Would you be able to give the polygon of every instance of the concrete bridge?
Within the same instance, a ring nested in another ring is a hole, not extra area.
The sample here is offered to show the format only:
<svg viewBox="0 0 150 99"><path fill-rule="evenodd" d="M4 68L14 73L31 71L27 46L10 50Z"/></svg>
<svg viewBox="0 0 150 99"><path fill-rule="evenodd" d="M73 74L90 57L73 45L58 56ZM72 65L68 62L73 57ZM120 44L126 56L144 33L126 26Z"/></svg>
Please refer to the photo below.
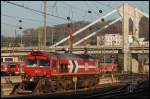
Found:
<svg viewBox="0 0 150 99"><path fill-rule="evenodd" d="M122 52L122 47L120 46L77 46L73 48L73 52L79 54L84 53L85 49L86 50L90 53L90 52L94 52L99 53L99 51L105 50L105 53L113 53L111 52L117 53ZM30 52L34 50L38 50L38 47L15 47L11 48L13 47L8 48L5 47L1 48L1 54L2 56L7 53L7 55L14 55L12 54L22 55L23 52L25 54ZM149 51L149 47L147 46L131 46L130 49L131 50L130 53L147 53L148 55ZM50 47L51 48L48 47L44 49L40 49L43 50L44 50L48 52L55 51L60 52L64 52L66 48L69 48L69 46L57 46L52 48Z"/></svg>

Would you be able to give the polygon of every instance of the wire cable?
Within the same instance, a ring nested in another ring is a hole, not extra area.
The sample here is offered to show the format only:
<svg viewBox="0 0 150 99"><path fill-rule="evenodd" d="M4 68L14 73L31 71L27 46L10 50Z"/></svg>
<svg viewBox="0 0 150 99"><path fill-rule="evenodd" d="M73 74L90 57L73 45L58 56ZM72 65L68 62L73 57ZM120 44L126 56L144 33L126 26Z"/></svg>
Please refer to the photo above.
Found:
<svg viewBox="0 0 150 99"><path fill-rule="evenodd" d="M37 12L44 15L45 13L42 11L37 10L27 7L26 7L23 5L22 5L8 1L2 1L16 6L32 11ZM66 18L54 15L47 13L47 15L57 18L65 20L68 20Z"/></svg>

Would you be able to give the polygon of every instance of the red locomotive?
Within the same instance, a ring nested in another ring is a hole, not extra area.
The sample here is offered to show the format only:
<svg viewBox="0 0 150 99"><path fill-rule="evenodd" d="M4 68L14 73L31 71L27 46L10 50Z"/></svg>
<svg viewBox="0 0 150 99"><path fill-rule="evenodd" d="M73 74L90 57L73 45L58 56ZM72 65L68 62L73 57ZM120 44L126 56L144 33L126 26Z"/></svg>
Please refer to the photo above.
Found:
<svg viewBox="0 0 150 99"><path fill-rule="evenodd" d="M101 63L100 66L100 71L103 72L117 72L117 69L118 65L114 63Z"/></svg>
<svg viewBox="0 0 150 99"><path fill-rule="evenodd" d="M31 93L41 93L52 92L60 90L70 89L74 88L74 85L76 81L77 87L78 88L91 87L99 83L99 64L98 60L88 55L79 55L68 53L63 54L52 52L48 53L48 52L35 51L37 52L32 52L32 53L25 56L25 65L24 70L25 74L23 82L15 86L13 92L12 90L12 94L18 93L27 92L30 90Z"/></svg>
<svg viewBox="0 0 150 99"><path fill-rule="evenodd" d="M10 75L8 74L15 75L19 75L24 73L24 67L23 62L1 62L1 73L4 75Z"/></svg>
<svg viewBox="0 0 150 99"><path fill-rule="evenodd" d="M19 75L24 73L24 66L23 62L13 62L8 65L8 70L7 70L9 74L15 75Z"/></svg>
<svg viewBox="0 0 150 99"><path fill-rule="evenodd" d="M8 75L8 67L9 63L7 62L1 62L1 74L4 75Z"/></svg>

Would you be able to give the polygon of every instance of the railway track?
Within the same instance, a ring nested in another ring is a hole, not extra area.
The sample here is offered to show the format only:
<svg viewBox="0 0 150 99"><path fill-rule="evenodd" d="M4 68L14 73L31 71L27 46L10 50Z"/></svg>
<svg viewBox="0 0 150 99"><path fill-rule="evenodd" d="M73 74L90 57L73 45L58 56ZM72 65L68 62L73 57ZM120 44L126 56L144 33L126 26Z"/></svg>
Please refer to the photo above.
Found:
<svg viewBox="0 0 150 99"><path fill-rule="evenodd" d="M64 92L62 93L61 91L59 94L59 92L51 94L53 93L46 94L36 95L31 94L29 95L12 96L4 97L2 98L25 98L32 97L36 98L51 97L62 98L60 97L70 98L74 97L75 98L83 98L81 99L86 98L112 98L116 97L115 98L124 96L128 97L127 96L131 95L135 94L133 95L138 95L138 94L143 92L145 88L148 88L148 85L147 87L149 80L146 81L141 83L137 85L135 89L130 92L128 89L130 85L128 84L121 85L117 86L114 85L114 86L109 87L105 85L104 85L100 87L95 89L95 91L93 87L93 89L78 90L76 93L73 91ZM101 88L103 87L105 86L105 88Z"/></svg>
<svg viewBox="0 0 150 99"><path fill-rule="evenodd" d="M49 97L73 97L88 98L99 97L103 98L112 97L118 97L116 96L120 97L122 94L126 95L131 94L131 93L127 91L129 87L129 83L131 83L131 79L130 82L129 80L127 84L127 81L123 82L124 81L117 83L119 82L115 83L104 84L96 85L95 87L80 89L75 90L77 91L73 90L66 90L58 92L52 93L47 93L39 95L34 94L22 95L16 95L18 96L14 95L4 96L1 98L14 98L12 97L16 98L33 97L37 97L37 98L41 97L41 98L46 96ZM141 91L141 92L143 91L142 88L146 88L141 86L143 86L142 82L147 79L147 77L143 78L142 76L140 79L134 79L136 80L134 81L139 83L138 86L139 89L137 93ZM149 79L148 80L149 82Z"/></svg>
<svg viewBox="0 0 150 99"><path fill-rule="evenodd" d="M103 90L99 89L101 88L95 89L98 91L88 94L89 93L83 94L84 93L80 94L82 93L73 96L73 97L82 98L82 99L87 98L87 99L90 98L116 98L127 96L125 97L129 96L128 97L131 95L134 95L134 98L137 94L138 95L143 92L147 92L145 91L149 92L148 90L144 90L149 88L148 84L149 80L147 80L145 81L140 83L135 86L133 86L134 84L135 83L131 84L128 84L116 86L109 87ZM129 90L130 86L132 86L133 88ZM145 95L146 98L148 95Z"/></svg>
<svg viewBox="0 0 150 99"><path fill-rule="evenodd" d="M59 98L63 98L61 97L70 98L82 98L80 99L88 98L86 99L91 98L103 98L101 99L110 98L118 98L123 97L123 98L131 96L134 97L132 96L136 97L135 96L140 94L138 93L142 93L145 92L145 88L149 88L148 87L145 83L141 83L141 85L140 83L138 87L137 85L138 91L137 89L133 89L136 91L130 92L127 90L129 86L129 85L118 86L114 87L110 87L104 90L97 89L97 92L94 92L90 94L87 92L83 92L81 91L76 93L76 94L71 92L69 93L65 92L67 93L58 93L50 94L34 95L21 96L6 97L9 98L27 98L31 97L36 98L54 98L52 97ZM145 82L150 82L148 81L147 81ZM146 99L146 96L145 97Z"/></svg>

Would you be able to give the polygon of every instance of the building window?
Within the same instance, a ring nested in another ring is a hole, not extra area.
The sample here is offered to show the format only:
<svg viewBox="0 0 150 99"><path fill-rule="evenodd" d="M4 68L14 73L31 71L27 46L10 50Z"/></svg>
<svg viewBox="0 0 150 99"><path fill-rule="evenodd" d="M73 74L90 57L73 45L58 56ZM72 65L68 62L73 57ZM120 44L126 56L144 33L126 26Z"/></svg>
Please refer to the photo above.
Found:
<svg viewBox="0 0 150 99"><path fill-rule="evenodd" d="M13 60L13 58L5 58L5 62L12 62Z"/></svg>

